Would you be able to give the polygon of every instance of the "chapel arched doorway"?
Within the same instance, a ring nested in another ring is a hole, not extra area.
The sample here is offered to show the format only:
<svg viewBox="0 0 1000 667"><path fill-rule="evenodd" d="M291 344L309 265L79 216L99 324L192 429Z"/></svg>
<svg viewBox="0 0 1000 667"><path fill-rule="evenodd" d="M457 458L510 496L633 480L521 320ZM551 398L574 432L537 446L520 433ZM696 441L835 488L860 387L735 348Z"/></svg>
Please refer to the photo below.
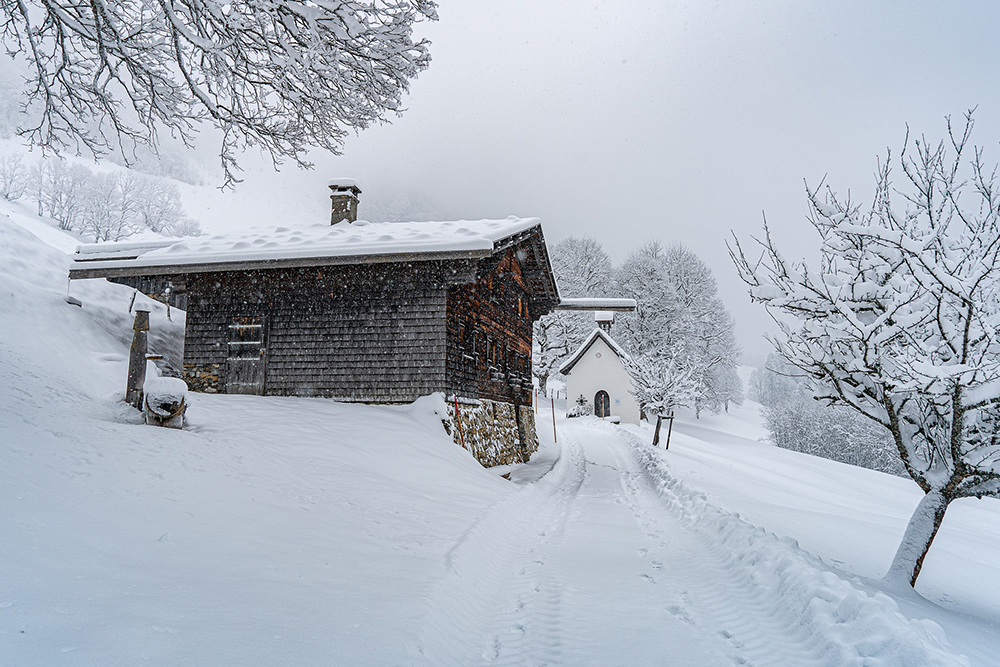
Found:
<svg viewBox="0 0 1000 667"><path fill-rule="evenodd" d="M594 400L595 415L602 418L607 417L611 415L610 406L610 398L608 392L601 390L596 393Z"/></svg>

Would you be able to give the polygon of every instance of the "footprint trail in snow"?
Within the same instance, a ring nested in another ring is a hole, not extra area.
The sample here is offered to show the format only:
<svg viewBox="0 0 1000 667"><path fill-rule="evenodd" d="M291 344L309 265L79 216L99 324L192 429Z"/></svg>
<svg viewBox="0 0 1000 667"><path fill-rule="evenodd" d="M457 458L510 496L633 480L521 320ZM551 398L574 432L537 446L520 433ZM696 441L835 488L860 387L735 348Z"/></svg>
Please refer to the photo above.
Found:
<svg viewBox="0 0 1000 667"><path fill-rule="evenodd" d="M614 427L592 422L567 425L560 436L561 454L552 471L513 492L483 514L449 552L447 576L428 594L427 614L411 656L412 665L720 665L878 665L887 664L962 665L968 662L945 651L920 625L901 616L890 599L871 598L819 566L810 556L717 508L670 476L662 456Z"/></svg>

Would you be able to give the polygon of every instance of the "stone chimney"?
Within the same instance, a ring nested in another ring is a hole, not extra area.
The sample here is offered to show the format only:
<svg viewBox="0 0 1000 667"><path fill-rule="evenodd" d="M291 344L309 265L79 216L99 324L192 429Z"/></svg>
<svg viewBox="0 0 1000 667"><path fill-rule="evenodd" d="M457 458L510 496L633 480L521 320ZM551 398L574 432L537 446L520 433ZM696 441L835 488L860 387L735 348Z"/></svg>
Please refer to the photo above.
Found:
<svg viewBox="0 0 1000 667"><path fill-rule="evenodd" d="M595 320L599 328L610 334L611 326L614 321L614 312L606 311L597 311L595 314Z"/></svg>
<svg viewBox="0 0 1000 667"><path fill-rule="evenodd" d="M361 190L358 184L354 179L346 178L336 178L330 180L329 185L331 192L332 207L331 216L331 226L345 220L353 224L357 219L357 211Z"/></svg>

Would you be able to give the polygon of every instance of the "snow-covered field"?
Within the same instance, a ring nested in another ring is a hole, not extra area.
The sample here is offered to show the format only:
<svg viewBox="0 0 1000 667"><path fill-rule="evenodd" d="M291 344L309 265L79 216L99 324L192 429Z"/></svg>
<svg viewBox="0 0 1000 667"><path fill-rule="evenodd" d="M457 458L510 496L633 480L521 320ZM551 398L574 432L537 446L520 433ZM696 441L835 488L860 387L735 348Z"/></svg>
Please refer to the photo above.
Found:
<svg viewBox="0 0 1000 667"><path fill-rule="evenodd" d="M917 589L933 602L914 596L889 597L876 588L919 493L911 482L766 446L753 404L722 416L677 420L669 453L647 448L648 430L557 418L559 442L553 444L548 411L539 414L543 448L531 464L509 470L484 470L440 429L440 403L430 398L402 408L346 405L320 399L190 395L189 425L183 432L143 426L139 414L122 404L132 291L99 280L73 283L82 309L65 303L68 240L19 206L0 202L0 595L0 666L178 664L215 665L613 665L992 665L1000 653L1000 502L963 500L951 507ZM180 325L158 307L152 314L153 330L177 335Z"/></svg>

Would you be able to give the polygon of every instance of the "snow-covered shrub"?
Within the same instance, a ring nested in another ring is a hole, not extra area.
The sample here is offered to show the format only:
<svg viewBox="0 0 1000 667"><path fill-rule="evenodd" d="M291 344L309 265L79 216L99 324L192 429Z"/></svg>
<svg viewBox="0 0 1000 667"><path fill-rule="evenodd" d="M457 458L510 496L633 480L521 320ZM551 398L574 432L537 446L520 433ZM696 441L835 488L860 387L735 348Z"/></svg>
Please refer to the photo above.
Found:
<svg viewBox="0 0 1000 667"><path fill-rule="evenodd" d="M586 397L581 394L576 400L576 405L571 408L567 411L567 418L594 415L594 409L588 402Z"/></svg>
<svg viewBox="0 0 1000 667"><path fill-rule="evenodd" d="M900 461L891 433L884 427L844 406L828 405L814 399L804 379L794 377L796 369L788 364L779 355L773 354L768 357L766 367L754 370L751 386L763 408L762 413L771 442L779 447L899 476L906 476L905 468Z"/></svg>

